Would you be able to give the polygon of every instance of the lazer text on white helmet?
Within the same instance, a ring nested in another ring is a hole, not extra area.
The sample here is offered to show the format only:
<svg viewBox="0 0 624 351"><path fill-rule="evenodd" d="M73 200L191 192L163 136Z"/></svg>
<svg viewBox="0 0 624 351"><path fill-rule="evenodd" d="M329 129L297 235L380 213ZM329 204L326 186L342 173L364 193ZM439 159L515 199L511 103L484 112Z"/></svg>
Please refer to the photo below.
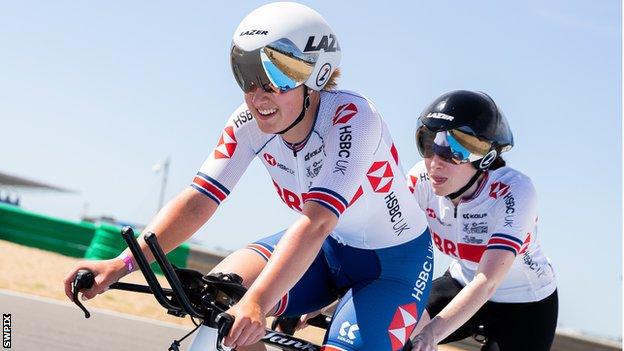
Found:
<svg viewBox="0 0 624 351"><path fill-rule="evenodd" d="M232 39L231 60L232 70L239 85L246 93L256 86L266 89L267 85L279 91L286 91L304 84L309 88L317 91L322 89L340 63L341 53L337 38L330 26L319 13L301 4L286 2L277 2L260 7L245 17L235 31Z"/></svg>

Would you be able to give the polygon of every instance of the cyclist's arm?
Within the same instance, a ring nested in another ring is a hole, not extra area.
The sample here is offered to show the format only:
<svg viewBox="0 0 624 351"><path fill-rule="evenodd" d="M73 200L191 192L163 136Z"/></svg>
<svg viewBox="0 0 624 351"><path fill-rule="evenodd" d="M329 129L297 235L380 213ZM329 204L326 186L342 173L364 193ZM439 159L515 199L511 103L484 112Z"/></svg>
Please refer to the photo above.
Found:
<svg viewBox="0 0 624 351"><path fill-rule="evenodd" d="M159 243L165 253L169 252L178 246L186 240L211 218L218 206L216 202L192 188L188 187L163 207L151 222L145 229L143 233L151 232L155 233ZM154 259L152 254L144 240L138 240L142 250L150 262ZM132 257L130 250L126 249L124 253Z"/></svg>
<svg viewBox="0 0 624 351"><path fill-rule="evenodd" d="M264 314L268 313L284 294L300 279L316 257L321 248L323 242L336 225L338 220L335 214L326 208L314 202L306 202L303 208L303 214L288 229L277 245L271 258L264 269L245 295L243 299L259 306Z"/></svg>
<svg viewBox="0 0 624 351"><path fill-rule="evenodd" d="M210 218L217 208L217 203L192 188L187 188L172 200L163 208L146 228L144 232L151 231L156 233L159 243L165 252L171 251L195 232ZM119 257L115 259L100 261L81 261L68 273L64 279L65 292L69 299L72 300L72 282L78 269L88 269L96 274L95 284L91 289L83 290L83 297L89 299L103 292L112 283L117 281L128 273L125 262ZM153 261L153 257L144 240L139 239L139 245L149 261ZM132 257L130 250L126 249L123 253ZM135 260L134 267L138 268Z"/></svg>
<svg viewBox="0 0 624 351"><path fill-rule="evenodd" d="M208 155L190 186L182 192L162 209L145 229L144 233L151 231L155 233L161 246L166 253L172 250L182 243L192 235L211 218L220 203L224 201L255 156L254 148L247 142L251 139L250 134L258 133L258 129L250 125L251 117L246 105L242 104L233 112L225 126L215 150ZM144 240L139 240L142 249L149 261L154 260ZM224 148L224 142L228 137L237 141L231 149ZM125 252L130 255L128 248ZM223 152L228 153L225 157Z"/></svg>
<svg viewBox="0 0 624 351"><path fill-rule="evenodd" d="M508 181L509 187L504 199L499 199L494 210L494 218L500 219L491 230L493 234L488 243L488 249L484 251L479 263L478 269L473 280L463 288L461 292L424 328L421 334L431 333L436 344L438 343L466 322L495 292L498 286L505 278L514 262L516 256L523 248L527 235L531 232L537 217L537 199L534 187L527 177L516 176Z"/></svg>
<svg viewBox="0 0 624 351"><path fill-rule="evenodd" d="M494 249L485 251L480 261L478 269L474 279L462 289L440 313L432 319L430 323L424 327L422 333L432 333L435 345L444 339L467 321L489 300L496 290L498 286L504 279L512 265L515 259L515 253L505 250Z"/></svg>

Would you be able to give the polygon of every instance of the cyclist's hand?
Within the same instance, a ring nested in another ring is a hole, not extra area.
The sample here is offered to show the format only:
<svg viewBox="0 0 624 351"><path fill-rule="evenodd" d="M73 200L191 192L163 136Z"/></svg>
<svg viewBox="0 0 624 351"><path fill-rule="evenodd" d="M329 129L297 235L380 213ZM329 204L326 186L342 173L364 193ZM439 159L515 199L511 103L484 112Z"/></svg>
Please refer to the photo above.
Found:
<svg viewBox="0 0 624 351"><path fill-rule="evenodd" d="M434 340L433 330L426 325L421 332L415 336L412 340L412 351L437 351L437 346Z"/></svg>
<svg viewBox="0 0 624 351"><path fill-rule="evenodd" d="M299 320L296 325L295 330L300 330L308 326L307 324L307 320L313 318L317 316L323 312L323 309L322 309L317 310L317 311L306 314L300 316Z"/></svg>
<svg viewBox="0 0 624 351"><path fill-rule="evenodd" d="M265 314L257 303L243 299L233 306L226 312L235 318L234 322L228 336L224 338L223 344L228 347L234 348L240 346L244 346L257 343L265 334L265 329L266 321Z"/></svg>
<svg viewBox="0 0 624 351"><path fill-rule="evenodd" d="M112 260L90 261L80 261L70 270L64 279L64 283L65 293L69 299L73 301L72 292L72 283L79 269L89 269L95 276L95 282L92 288L86 290L82 290L82 299L85 300L90 299L106 291L110 285L118 280L125 275L126 267L122 260L118 259L110 259Z"/></svg>

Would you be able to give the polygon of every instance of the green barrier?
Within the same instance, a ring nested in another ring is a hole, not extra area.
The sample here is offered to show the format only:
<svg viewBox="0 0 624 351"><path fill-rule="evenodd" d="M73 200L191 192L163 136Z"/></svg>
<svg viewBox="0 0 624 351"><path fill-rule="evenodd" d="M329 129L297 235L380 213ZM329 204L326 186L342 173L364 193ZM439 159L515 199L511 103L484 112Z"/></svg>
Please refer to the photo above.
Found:
<svg viewBox="0 0 624 351"><path fill-rule="evenodd" d="M68 256L92 259L109 259L118 256L127 246L120 233L121 228L113 225L103 223L97 224L89 222L75 222L56 218L24 210L16 206L0 203L0 240L6 240L19 244L59 253ZM174 265L182 268L186 267L189 254L189 245L185 243L166 255ZM161 273L160 268L155 264L151 266L156 272Z"/></svg>
<svg viewBox="0 0 624 351"><path fill-rule="evenodd" d="M121 228L116 226L102 223L98 225L91 243L85 255L85 258L94 260L109 259L116 257L128 246L120 234ZM187 261L189 254L189 245L184 243L166 255L173 265L183 268L187 266ZM158 273L163 273L157 263L152 263L151 268ZM135 237L140 234L135 232Z"/></svg>
<svg viewBox="0 0 624 351"><path fill-rule="evenodd" d="M75 222L47 216L24 210L16 206L0 203L0 239L9 241L24 245L60 253L64 255L75 257L83 257L89 246L94 235L96 226L92 223L88 222Z"/></svg>

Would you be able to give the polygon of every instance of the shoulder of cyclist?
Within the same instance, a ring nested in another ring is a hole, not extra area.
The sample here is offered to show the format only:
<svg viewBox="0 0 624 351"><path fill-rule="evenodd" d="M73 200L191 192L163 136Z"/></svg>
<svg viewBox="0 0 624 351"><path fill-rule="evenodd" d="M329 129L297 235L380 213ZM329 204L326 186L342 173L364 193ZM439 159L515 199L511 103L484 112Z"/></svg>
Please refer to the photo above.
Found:
<svg viewBox="0 0 624 351"><path fill-rule="evenodd" d="M418 201L420 207L423 209L427 208L427 202L430 196L434 196L429 183L429 176L425 166L424 160L421 160L414 165L408 172L406 177L407 185L410 190L414 195Z"/></svg>

